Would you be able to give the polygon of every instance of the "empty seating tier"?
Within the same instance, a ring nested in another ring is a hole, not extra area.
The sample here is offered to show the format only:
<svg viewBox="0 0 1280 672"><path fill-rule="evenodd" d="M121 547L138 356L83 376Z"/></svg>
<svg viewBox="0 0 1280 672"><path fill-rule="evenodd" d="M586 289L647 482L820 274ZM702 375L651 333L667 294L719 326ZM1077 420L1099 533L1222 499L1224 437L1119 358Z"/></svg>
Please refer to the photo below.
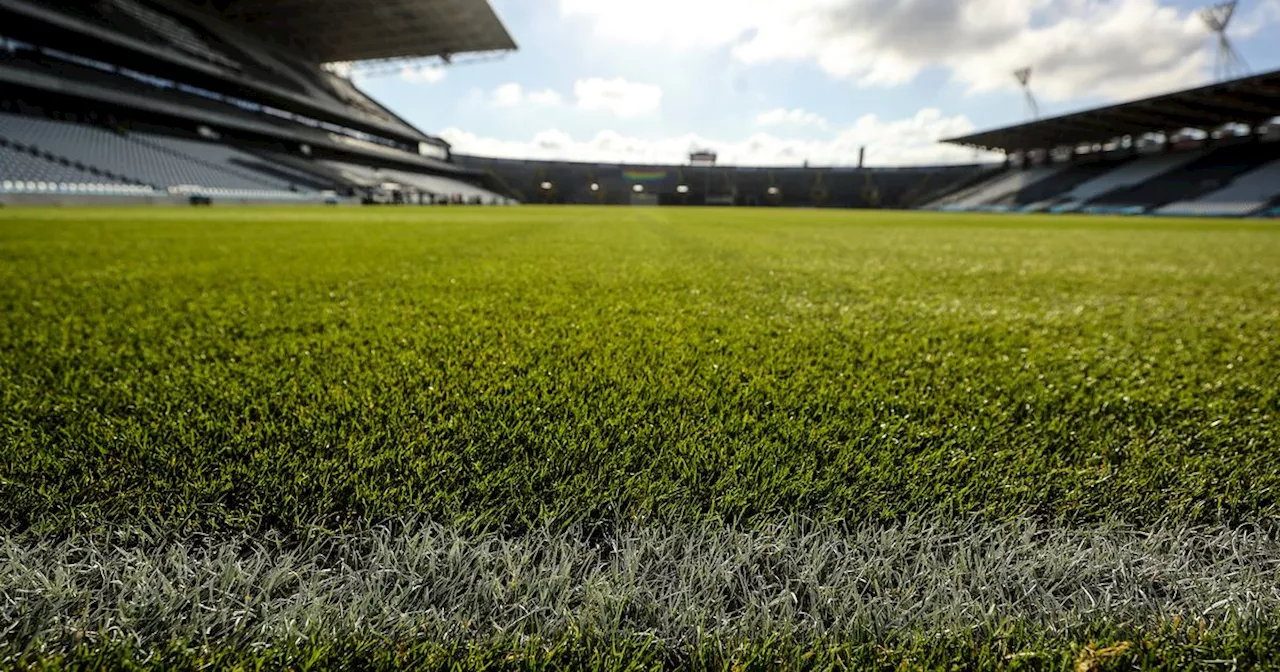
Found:
<svg viewBox="0 0 1280 672"><path fill-rule="evenodd" d="M1280 159L1259 167L1238 177L1226 187L1209 193L1198 199L1175 202L1158 210L1157 214L1207 216L1236 216L1252 214L1261 210L1280 195Z"/></svg>
<svg viewBox="0 0 1280 672"><path fill-rule="evenodd" d="M116 183L102 176L63 162L42 155L36 150L16 146L6 141L0 141L0 193L34 193L137 194L152 192L149 186Z"/></svg>
<svg viewBox="0 0 1280 672"><path fill-rule="evenodd" d="M1203 152L1186 152L1174 154L1161 154L1144 156L1078 185L1073 189L1060 197L1057 205L1050 209L1055 212L1068 212L1077 210L1085 203L1104 194L1136 185L1178 168L1202 156Z"/></svg>
<svg viewBox="0 0 1280 672"><path fill-rule="evenodd" d="M1280 145L1249 142L1212 150L1198 158L1133 187L1110 192L1090 202L1090 206L1132 207L1148 210L1178 201L1193 201L1205 194L1223 189L1238 176L1276 158Z"/></svg>
<svg viewBox="0 0 1280 672"><path fill-rule="evenodd" d="M277 177L260 174L244 166L257 161L254 157L229 146L207 142L145 133L134 133L130 137L136 141L195 159L218 171L235 175L270 188L286 190L293 186L292 182Z"/></svg>
<svg viewBox="0 0 1280 672"><path fill-rule="evenodd" d="M439 197L451 198L458 197L467 202L475 200L485 203L506 201L505 198L492 192L458 180L441 176L412 173L394 170L381 170L382 174L392 181L416 188Z"/></svg>
<svg viewBox="0 0 1280 672"><path fill-rule="evenodd" d="M1069 166L1037 166L1020 170L1016 169L999 175L974 187L952 195L934 204L935 208L955 210L978 209L1020 192L1036 184L1053 177L1066 170Z"/></svg>
<svg viewBox="0 0 1280 672"><path fill-rule="evenodd" d="M1072 164L1050 177L1028 186L1001 200L997 204L1019 207L1024 211L1038 211L1048 208L1068 191L1113 170L1127 159L1094 161L1090 163Z"/></svg>
<svg viewBox="0 0 1280 672"><path fill-rule="evenodd" d="M93 126L55 121L34 117L0 114L0 136L41 150L73 162L89 166L121 179L117 181L145 184L164 189L180 186L190 188L231 189L238 192L261 191L286 191L288 185L271 179L235 172L185 154L173 148L154 143L156 136L147 136L137 139ZM214 157L223 155L215 151Z"/></svg>

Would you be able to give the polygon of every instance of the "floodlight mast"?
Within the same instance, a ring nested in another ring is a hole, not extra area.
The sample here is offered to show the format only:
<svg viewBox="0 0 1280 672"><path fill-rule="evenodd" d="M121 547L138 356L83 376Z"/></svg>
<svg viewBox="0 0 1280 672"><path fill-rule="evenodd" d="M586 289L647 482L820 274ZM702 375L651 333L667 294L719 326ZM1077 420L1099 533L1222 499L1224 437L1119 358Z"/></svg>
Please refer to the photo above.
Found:
<svg viewBox="0 0 1280 672"><path fill-rule="evenodd" d="M1040 114L1038 104L1030 87L1030 81L1033 70L1030 66L1016 70L1013 74L1024 92L1029 117L1034 120L1039 118Z"/></svg>
<svg viewBox="0 0 1280 672"><path fill-rule="evenodd" d="M1249 70L1248 65L1230 41L1227 31L1238 7L1238 0L1230 0L1206 7L1199 12L1201 19L1217 38L1217 48L1215 62L1215 80L1223 81L1247 75Z"/></svg>

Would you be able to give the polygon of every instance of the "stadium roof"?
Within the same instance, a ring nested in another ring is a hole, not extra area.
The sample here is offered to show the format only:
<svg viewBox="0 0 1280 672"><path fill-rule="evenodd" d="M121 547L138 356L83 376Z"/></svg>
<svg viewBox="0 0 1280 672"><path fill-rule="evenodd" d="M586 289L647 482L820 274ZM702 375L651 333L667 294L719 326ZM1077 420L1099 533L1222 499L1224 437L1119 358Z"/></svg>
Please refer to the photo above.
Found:
<svg viewBox="0 0 1280 672"><path fill-rule="evenodd" d="M449 56L461 53L515 50L517 45L486 0L216 0L212 4L220 16L259 38L287 44L318 63L403 58Z"/></svg>
<svg viewBox="0 0 1280 672"><path fill-rule="evenodd" d="M1231 123L1260 124L1280 115L1280 70L1169 94L1035 121L946 140L944 142L991 150L1013 152L1102 143L1127 135L1136 136L1148 133L1169 132L1190 128L1208 130Z"/></svg>

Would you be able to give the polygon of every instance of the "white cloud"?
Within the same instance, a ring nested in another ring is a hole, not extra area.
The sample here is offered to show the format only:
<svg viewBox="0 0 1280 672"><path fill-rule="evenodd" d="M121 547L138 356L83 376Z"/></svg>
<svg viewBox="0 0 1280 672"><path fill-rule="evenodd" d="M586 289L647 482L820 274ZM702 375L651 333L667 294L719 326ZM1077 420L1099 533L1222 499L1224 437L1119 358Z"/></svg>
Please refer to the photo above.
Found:
<svg viewBox="0 0 1280 672"><path fill-rule="evenodd" d="M527 91L518 83L508 83L496 87L490 96L493 104L502 107L511 107L521 105L546 106L556 106L563 102L560 94L554 90L548 89L533 91Z"/></svg>
<svg viewBox="0 0 1280 672"><path fill-rule="evenodd" d="M605 111L624 118L644 116L660 108L662 97L662 89L656 85L630 82L621 78L606 79L594 77L576 80L574 88L575 103L578 109L586 111ZM554 89L526 90L520 83L512 82L497 86L489 95L490 103L500 107L531 106L558 107L564 103L564 97Z"/></svg>
<svg viewBox="0 0 1280 672"><path fill-rule="evenodd" d="M624 118L643 116L657 111L660 107L663 95L662 89L657 85L630 82L621 78L606 79L595 77L576 81L574 89L578 107L583 110L592 111L607 111Z"/></svg>
<svg viewBox="0 0 1280 672"><path fill-rule="evenodd" d="M548 89L537 91L532 91L528 92L526 98L528 102L534 105L551 106L559 105L563 102L560 94L554 90Z"/></svg>
<svg viewBox="0 0 1280 672"><path fill-rule="evenodd" d="M446 129L441 134L458 153L500 157L636 163L686 163L690 149L710 147L717 150L721 163L743 165L798 165L806 161L814 165L849 165L857 163L860 147L867 147L867 165L918 165L974 162L975 152L958 147L938 144L938 140L971 132L974 126L964 116L944 117L937 109L923 109L913 117L886 122L873 115L866 115L833 137L823 140L785 138L761 132L738 140L711 139L694 134L652 139L629 137L613 131L603 131L590 138L576 138L565 132L553 129L538 133L528 140L513 140L485 137L455 128ZM994 159L991 155L983 155L984 160Z"/></svg>
<svg viewBox="0 0 1280 672"><path fill-rule="evenodd" d="M444 67L434 66L412 67L406 66L401 69L400 74L401 80L412 83L421 83L434 84L443 81L447 75L447 71Z"/></svg>
<svg viewBox="0 0 1280 672"><path fill-rule="evenodd" d="M810 126L822 129L828 128L828 123L826 119L816 113L808 112L802 109L792 109L779 108L757 115L756 124L763 127L780 126L786 125L806 127Z"/></svg>
<svg viewBox="0 0 1280 672"><path fill-rule="evenodd" d="M735 58L746 63L813 62L829 74L863 86L900 84L910 81L926 67L938 66L949 70L953 79L975 93L1016 86L1010 71L1025 64L1035 67L1034 88L1043 99L1060 100L1087 95L1124 99L1192 85L1204 80L1209 59L1209 34L1196 14L1150 0L908 0L891 3L868 0L687 0L559 0L563 15L589 20L594 35L603 40L650 43L673 49L730 49ZM1275 0L1268 0L1241 25L1247 32L1280 20Z"/></svg>

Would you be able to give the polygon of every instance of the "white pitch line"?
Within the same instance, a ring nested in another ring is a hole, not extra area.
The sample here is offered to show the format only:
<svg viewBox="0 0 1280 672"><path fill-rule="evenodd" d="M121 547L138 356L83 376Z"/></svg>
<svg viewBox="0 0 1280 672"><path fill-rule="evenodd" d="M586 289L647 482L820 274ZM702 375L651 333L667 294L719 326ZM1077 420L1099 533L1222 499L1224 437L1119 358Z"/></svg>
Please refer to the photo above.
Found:
<svg viewBox="0 0 1280 672"><path fill-rule="evenodd" d="M996 632L1017 623L1047 633L1099 621L1142 623L1205 620L1209 627L1274 623L1280 613L1280 537L1255 531L1189 527L1140 531L1116 525L1059 529L1025 521L1000 524L911 522L895 527L790 521L761 529L635 527L607 534L537 532L520 536L470 535L442 525L409 521L334 536L317 531L306 544L286 544L262 538L164 540L136 530L61 540L0 538L0 643L62 645L93 632L150 646L179 637L267 644L317 636L422 636L454 641L571 633L651 636L677 646L709 637L748 638L772 635L882 637L893 632Z"/></svg>

